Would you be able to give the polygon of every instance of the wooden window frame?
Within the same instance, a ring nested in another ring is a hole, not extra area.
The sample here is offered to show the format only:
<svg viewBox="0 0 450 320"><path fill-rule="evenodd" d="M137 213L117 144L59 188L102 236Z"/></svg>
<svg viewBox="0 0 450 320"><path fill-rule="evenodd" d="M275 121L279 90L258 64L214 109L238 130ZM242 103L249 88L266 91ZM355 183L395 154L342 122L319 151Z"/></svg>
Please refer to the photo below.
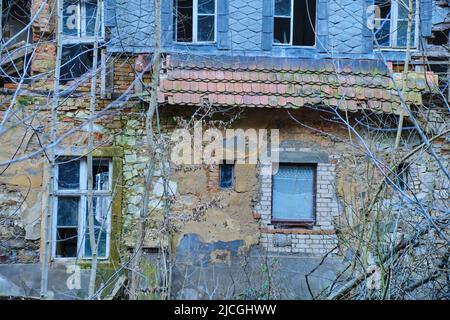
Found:
<svg viewBox="0 0 450 320"><path fill-rule="evenodd" d="M52 259L56 261L67 260L76 260L80 259L87 260L91 260L91 257L85 255L85 244L87 240L85 236L87 228L86 222L87 206L86 202L87 198L87 164L86 157L80 157L60 155L59 157L64 158L80 161L79 166L79 189L59 189L58 185L59 165L57 164L55 168L54 195L53 199L52 240ZM79 198L77 217L77 255L73 257L58 257L56 254L57 229L58 229L57 221L58 215L58 199L61 197L75 197ZM109 190L93 190L93 197L109 197L111 204L108 209L108 216L106 220L106 241L105 256L98 256L98 260L105 260L109 259L111 251L112 209L114 201L114 188L113 177L114 173L113 166L113 159L106 156L104 157L94 157L94 160L107 160L109 168Z"/></svg>
<svg viewBox="0 0 450 320"><path fill-rule="evenodd" d="M400 47L397 45L398 35L398 24L399 20L398 15L399 0L390 0L391 5L390 6L391 17L389 19L383 18L374 18L374 22L378 21L382 22L388 19L390 23L389 40L389 45L384 45L386 46L379 45L379 50L406 50L406 47ZM416 4L416 8L413 19L414 25L414 45L411 45L411 49L418 49L419 33L419 25L420 21L419 17L420 5L420 0L415 0ZM405 19L400 19L403 21ZM374 40L376 41L376 36ZM405 20L408 21L408 19Z"/></svg>
<svg viewBox="0 0 450 320"><path fill-rule="evenodd" d="M317 44L317 30L318 20L317 16L318 4L317 0L315 0L316 2L315 23L315 29L314 31L315 37L314 45L310 46L304 45L294 45L293 43L294 29L294 4L295 0L289 0L291 1L291 5L290 16L275 15L275 1L273 0L273 14L274 22L273 22L275 25L275 18L287 18L289 17L290 21L290 42L288 43L276 43L273 41L274 39L274 34L272 34L272 44L273 46L282 47L306 48L316 48Z"/></svg>
<svg viewBox="0 0 450 320"><path fill-rule="evenodd" d="M83 43L87 44L95 42L95 36L86 36L86 23L82 23L82 21L86 21L86 0L78 0L76 6L77 4L77 9L76 13L77 17L77 35L69 35L62 33L62 44L79 44ZM101 18L100 33L97 39L100 42L104 41L105 37L104 14L104 1L100 0L100 20ZM83 20L83 16L85 17Z"/></svg>
<svg viewBox="0 0 450 320"><path fill-rule="evenodd" d="M174 10L174 15L175 27L173 31L175 36L174 38L174 42L180 44L212 44L216 43L217 39L217 1L223 1L221 0L214 0L214 13L210 14L198 13L198 0L192 0L193 5L192 37L192 41L178 41L177 27L178 25L178 12ZM212 41L198 41L198 16L214 16L214 37ZM175 1L178 6L178 0L175 0Z"/></svg>

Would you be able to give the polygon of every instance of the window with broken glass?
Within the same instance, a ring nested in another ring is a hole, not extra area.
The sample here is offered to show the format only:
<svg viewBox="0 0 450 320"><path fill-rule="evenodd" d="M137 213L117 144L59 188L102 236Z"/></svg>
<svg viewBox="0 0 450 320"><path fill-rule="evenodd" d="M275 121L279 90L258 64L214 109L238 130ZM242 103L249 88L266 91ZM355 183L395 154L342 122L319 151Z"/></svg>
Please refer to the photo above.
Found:
<svg viewBox="0 0 450 320"><path fill-rule="evenodd" d="M54 258L90 258L92 254L89 238L88 217L88 202L87 162L85 158L76 158L58 157L55 175L54 219L53 223L54 227L54 238L53 254ZM112 163L110 159L97 158L93 159L93 208L95 227L95 237L98 249L97 254L99 258L105 258L109 256L112 192L111 188L112 184Z"/></svg>
<svg viewBox="0 0 450 320"><path fill-rule="evenodd" d="M60 81L63 83L80 77L92 68L94 43L96 40L96 34L95 30L98 6L99 2L101 5L99 15L100 19L99 24L99 29L97 32L97 41L101 43L104 39L103 14L103 1L91 0L63 0L62 32L62 41L63 45L60 75Z"/></svg>
<svg viewBox="0 0 450 320"><path fill-rule="evenodd" d="M308 46L315 46L316 12L316 0L274 0L274 17L273 40L274 45Z"/></svg>
<svg viewBox="0 0 450 320"><path fill-rule="evenodd" d="M174 41L179 42L202 43L208 43L215 42L216 38L216 0L174 0Z"/></svg>
<svg viewBox="0 0 450 320"><path fill-rule="evenodd" d="M374 22L375 48L392 48L403 49L407 47L407 36L409 7L409 1L403 1L377 0L375 3L376 7ZM418 0L413 0L413 14L411 34L411 48L415 48L416 46L418 31L418 9Z"/></svg>
<svg viewBox="0 0 450 320"><path fill-rule="evenodd" d="M272 181L272 222L276 223L308 226L313 224L315 220L315 186L316 166L308 164L280 164L277 171L273 176Z"/></svg>

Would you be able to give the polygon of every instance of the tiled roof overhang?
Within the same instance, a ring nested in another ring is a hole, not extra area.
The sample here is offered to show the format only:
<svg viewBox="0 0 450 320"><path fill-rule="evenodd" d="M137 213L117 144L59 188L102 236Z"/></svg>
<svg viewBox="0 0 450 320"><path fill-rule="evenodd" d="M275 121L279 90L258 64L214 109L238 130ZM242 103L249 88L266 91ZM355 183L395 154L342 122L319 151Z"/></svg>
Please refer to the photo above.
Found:
<svg viewBox="0 0 450 320"><path fill-rule="evenodd" d="M283 108L298 108L308 105L330 106L349 111L368 110L380 113L404 113L398 93L385 65L381 61L363 60L303 59L261 57L201 56L176 54L167 57L165 72L162 77L158 97L159 102L174 105L199 105L206 99L212 104L228 106ZM408 104L421 104L421 92L428 87L425 76L413 72L407 78L405 99Z"/></svg>

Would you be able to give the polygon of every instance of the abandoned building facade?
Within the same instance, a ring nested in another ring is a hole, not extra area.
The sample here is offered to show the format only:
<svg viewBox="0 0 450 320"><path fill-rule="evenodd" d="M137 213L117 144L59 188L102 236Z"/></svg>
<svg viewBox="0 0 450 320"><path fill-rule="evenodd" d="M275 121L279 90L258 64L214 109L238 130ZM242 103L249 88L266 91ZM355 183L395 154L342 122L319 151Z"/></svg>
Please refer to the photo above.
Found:
<svg viewBox="0 0 450 320"><path fill-rule="evenodd" d="M48 270L48 296L59 299L78 299L86 296L92 252L88 232L87 194L92 191L99 261L97 283L103 296L129 275L129 261L136 244L137 222L146 203L150 209L142 246L144 260L140 264L139 299L155 299L167 279L162 270L170 265L170 298L191 299L275 298L308 299L332 284L357 259L350 230L362 223L361 212L370 205L382 175L381 161L393 165L423 143L410 117L417 119L425 135L434 136L433 149L445 168L449 168L448 126L448 40L450 7L447 1L413 0L411 11L402 1L348 0L160 0L160 12L156 12L154 0L20 0L3 1L2 74L0 141L0 296L40 296L44 265ZM421 153L421 161L406 160L396 165L390 186L383 191L385 200L376 205L386 223L396 212L416 210L417 199L434 210L448 212L449 182L429 151ZM164 140L181 127L200 136L200 160L206 148L208 129L242 129L249 140L263 132L279 156L274 162L244 161L219 156L218 163L191 162L175 164ZM155 162L146 151L149 139L144 116L154 97L158 103L156 118L158 158L151 190L146 190L145 177L149 163ZM56 118L52 120L51 104L55 102L55 66L60 66ZM90 111L92 82L96 82L95 119ZM153 66L155 46L163 55L158 69ZM433 298L433 292L424 290L419 297ZM156 95L149 94L158 77ZM57 163L48 165L52 152ZM90 134L93 138L93 150L88 147ZM89 165L95 174L89 178ZM313 271L307 283L304 276Z"/></svg>

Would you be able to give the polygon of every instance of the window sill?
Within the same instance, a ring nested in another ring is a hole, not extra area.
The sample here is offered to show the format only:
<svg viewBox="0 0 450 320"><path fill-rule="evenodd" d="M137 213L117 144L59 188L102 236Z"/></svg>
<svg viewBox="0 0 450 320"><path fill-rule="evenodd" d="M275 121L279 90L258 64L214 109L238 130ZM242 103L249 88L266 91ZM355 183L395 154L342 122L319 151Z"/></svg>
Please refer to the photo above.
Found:
<svg viewBox="0 0 450 320"><path fill-rule="evenodd" d="M172 43L175 45L188 45L201 46L205 46L216 45L217 43L216 41L208 42L183 42L173 41Z"/></svg>
<svg viewBox="0 0 450 320"><path fill-rule="evenodd" d="M374 48L373 50L377 52L384 51L388 51L403 52L407 50L407 48L397 48L386 47L382 48ZM417 52L420 50L417 48L410 48L410 51L413 52Z"/></svg>
<svg viewBox="0 0 450 320"><path fill-rule="evenodd" d="M76 262L80 264L90 264L92 260L91 258L87 258L67 257L55 257L50 261L53 263L57 263L55 264L61 263L72 262ZM110 261L109 257L97 257L97 262L103 264L110 263Z"/></svg>
<svg viewBox="0 0 450 320"><path fill-rule="evenodd" d="M298 49L315 49L317 48L316 45L312 46L302 46L298 45L282 44L274 44L273 43L272 48L280 48L287 49L285 48Z"/></svg>
<svg viewBox="0 0 450 320"><path fill-rule="evenodd" d="M282 226L296 227L311 228L314 226L315 222L315 220L286 220L272 219L272 223L273 225Z"/></svg>
<svg viewBox="0 0 450 320"><path fill-rule="evenodd" d="M261 233L276 234L282 234L313 235L335 235L336 231L332 229L328 230L316 230L304 228L282 228L276 229L262 228L260 229Z"/></svg>

